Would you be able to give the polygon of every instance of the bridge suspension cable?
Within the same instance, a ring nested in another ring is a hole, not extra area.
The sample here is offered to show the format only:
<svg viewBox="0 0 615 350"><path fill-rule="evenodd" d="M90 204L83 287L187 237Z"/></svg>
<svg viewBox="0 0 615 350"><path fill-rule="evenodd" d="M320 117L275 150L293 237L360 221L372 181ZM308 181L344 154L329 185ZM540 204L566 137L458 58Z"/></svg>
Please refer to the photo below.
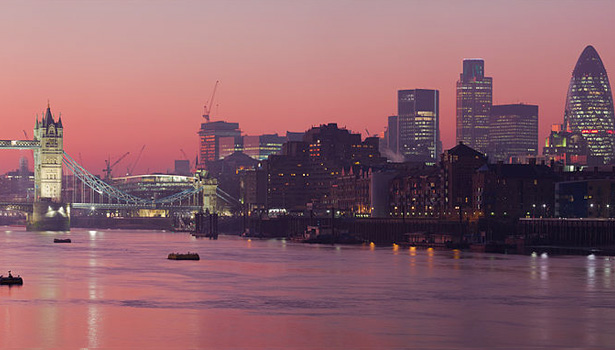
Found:
<svg viewBox="0 0 615 350"><path fill-rule="evenodd" d="M64 153L64 163L71 172L85 184L100 195L106 194L106 195L119 201L122 201L127 204L142 205L152 204L152 202L126 193L112 186L90 173L65 152Z"/></svg>
<svg viewBox="0 0 615 350"><path fill-rule="evenodd" d="M63 162L70 171L85 185L100 196L100 205L104 205L109 206L118 205L122 207L129 206L153 208L151 207L163 208L184 203L183 205L194 206L195 203L199 202L194 196L200 193L204 190L204 186L198 183L193 186L182 191L166 197L151 200L140 198L125 192L109 184L98 177L92 174L66 153L64 152ZM216 194L218 198L233 206L241 206L239 201L218 187L216 187ZM107 203L103 203L105 195L108 199ZM182 202L186 200L194 203L191 205L185 202ZM97 204L91 199L93 206Z"/></svg>

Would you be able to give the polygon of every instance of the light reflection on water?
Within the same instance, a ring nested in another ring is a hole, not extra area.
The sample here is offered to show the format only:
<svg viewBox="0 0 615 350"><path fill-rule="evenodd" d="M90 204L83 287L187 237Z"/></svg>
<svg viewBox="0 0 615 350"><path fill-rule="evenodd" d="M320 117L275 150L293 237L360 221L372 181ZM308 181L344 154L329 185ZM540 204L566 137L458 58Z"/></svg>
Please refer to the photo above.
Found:
<svg viewBox="0 0 615 350"><path fill-rule="evenodd" d="M543 257L495 255L454 251L439 251L375 245L353 246L304 245L286 241L246 239L224 236L219 241L202 240L180 233L111 230L105 231L74 230L68 235L74 242L70 244L53 244L53 234L33 234L11 226L10 233L0 234L0 269L20 274L25 278L23 287L0 287L0 347L169 347L178 348L211 347L330 347L349 348L420 347L474 348L507 347L608 347L615 344L615 298L613 291L613 261L602 257ZM201 261L170 261L165 258L172 251L191 251L200 253Z"/></svg>

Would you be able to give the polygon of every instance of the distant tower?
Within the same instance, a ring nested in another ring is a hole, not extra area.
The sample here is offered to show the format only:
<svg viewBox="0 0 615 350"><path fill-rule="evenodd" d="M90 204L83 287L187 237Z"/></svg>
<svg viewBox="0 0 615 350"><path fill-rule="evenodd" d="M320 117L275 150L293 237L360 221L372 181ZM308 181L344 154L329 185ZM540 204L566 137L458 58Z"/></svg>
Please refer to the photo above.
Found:
<svg viewBox="0 0 615 350"><path fill-rule="evenodd" d="M491 161L501 161L508 162L511 156L536 156L538 151L538 106L526 104L509 104L507 105L492 105L491 112L489 134L489 149Z"/></svg>
<svg viewBox="0 0 615 350"><path fill-rule="evenodd" d="M572 132L580 132L587 141L590 156L600 157L603 163L610 163L613 159L614 145L615 119L612 94L606 70L596 50L591 46L587 46L581 54L572 73L566 101L564 120L564 130Z"/></svg>
<svg viewBox="0 0 615 350"><path fill-rule="evenodd" d="M463 70L457 83L456 128L456 137L457 143L461 142L482 153L488 153L489 120L492 101L492 77L484 77L484 61L481 59L465 59L463 62Z"/></svg>
<svg viewBox="0 0 615 350"><path fill-rule="evenodd" d="M63 142L63 129L61 117L55 122L48 105L47 109L41 121L36 120L36 125L34 129L34 140L40 141L40 149L34 152L35 191L35 201L49 201L58 203L61 202L62 178Z"/></svg>
<svg viewBox="0 0 615 350"><path fill-rule="evenodd" d="M439 126L439 90L417 89L412 90L398 90L398 118L397 130L398 140L397 147L399 151L407 160L422 161L429 163L435 163L440 155L441 149Z"/></svg>

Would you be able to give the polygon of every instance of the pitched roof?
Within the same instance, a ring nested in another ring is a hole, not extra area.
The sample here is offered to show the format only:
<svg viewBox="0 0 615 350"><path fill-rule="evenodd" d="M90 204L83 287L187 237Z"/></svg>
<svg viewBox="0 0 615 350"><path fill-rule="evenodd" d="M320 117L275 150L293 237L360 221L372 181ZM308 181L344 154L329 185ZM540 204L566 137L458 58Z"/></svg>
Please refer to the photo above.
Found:
<svg viewBox="0 0 615 350"><path fill-rule="evenodd" d="M448 155L449 154L460 156L472 156L470 157L478 156L482 158L486 158L484 157L486 156L461 142L459 144L452 148L447 151Z"/></svg>

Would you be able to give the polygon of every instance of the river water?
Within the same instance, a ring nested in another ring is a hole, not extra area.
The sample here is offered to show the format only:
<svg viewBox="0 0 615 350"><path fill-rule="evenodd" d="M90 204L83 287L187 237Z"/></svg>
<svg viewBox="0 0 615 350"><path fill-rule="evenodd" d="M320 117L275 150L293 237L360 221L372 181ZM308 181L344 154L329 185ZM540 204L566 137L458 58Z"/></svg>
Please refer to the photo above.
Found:
<svg viewBox="0 0 615 350"><path fill-rule="evenodd" d="M21 287L0 286L0 347L23 347L224 348L430 348L615 347L615 258L570 256L564 257L545 257L405 249L391 247L307 245L277 240L251 240L228 236L215 241L199 239L180 233L117 230L91 231L75 229L66 235L25 232L23 228L3 227L0 231L0 270L11 270L25 279ZM201 261L173 261L165 259L169 252L199 252ZM53 244L53 237L72 238L72 244Z"/></svg>

